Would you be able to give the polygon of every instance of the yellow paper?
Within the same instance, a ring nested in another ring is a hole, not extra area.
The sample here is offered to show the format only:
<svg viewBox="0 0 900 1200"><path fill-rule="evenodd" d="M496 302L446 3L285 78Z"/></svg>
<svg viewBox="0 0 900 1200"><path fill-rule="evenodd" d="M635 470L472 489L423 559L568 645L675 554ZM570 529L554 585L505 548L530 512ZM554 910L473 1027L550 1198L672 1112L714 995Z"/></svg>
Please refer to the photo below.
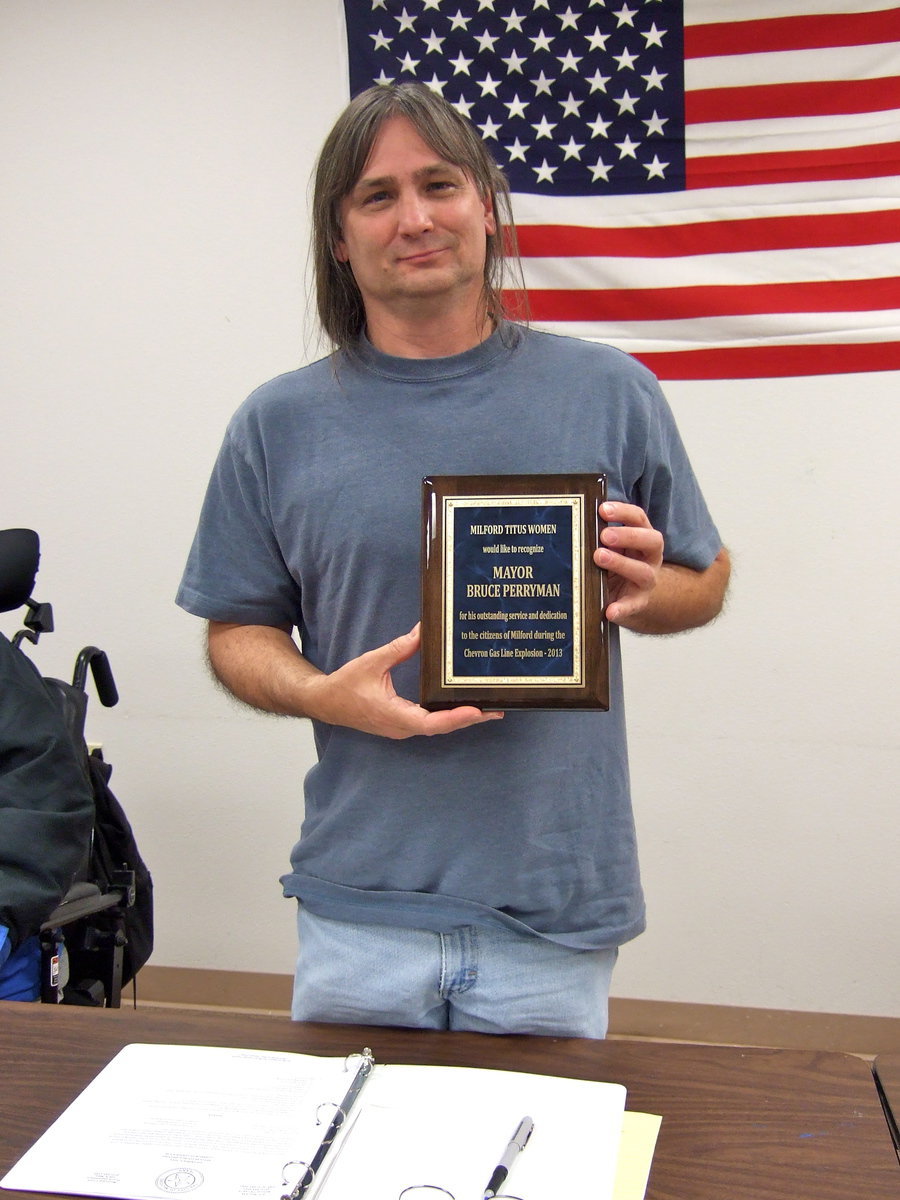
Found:
<svg viewBox="0 0 900 1200"><path fill-rule="evenodd" d="M662 1118L659 1116L625 1110L612 1200L644 1200L655 1146Z"/></svg>

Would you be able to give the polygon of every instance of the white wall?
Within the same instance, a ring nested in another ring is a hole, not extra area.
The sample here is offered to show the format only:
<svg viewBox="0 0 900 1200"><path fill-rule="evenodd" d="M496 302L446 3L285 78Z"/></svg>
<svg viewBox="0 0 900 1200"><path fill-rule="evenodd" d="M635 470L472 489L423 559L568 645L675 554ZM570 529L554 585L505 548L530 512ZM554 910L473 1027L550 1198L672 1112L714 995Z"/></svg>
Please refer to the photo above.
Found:
<svg viewBox="0 0 900 1200"><path fill-rule="evenodd" d="M211 461L230 413L253 386L307 358L311 335L304 289L307 181L313 155L347 95L338 0L71 0L0 0L0 189L3 437L1 526L34 526L44 545L37 597L54 603L58 627L34 652L43 670L67 675L79 646L98 642L109 654L123 699L114 710L91 704L89 735L102 742L157 885L156 964L287 973L293 964L293 911L277 885L299 825L301 778L312 757L306 725L249 714L212 688L202 664L200 624L172 604ZM897 375L679 385L667 388L713 509L736 560L728 615L709 630L673 640L627 638L626 663L635 797L651 923L648 933L624 949L614 989L619 996L883 1015L899 1011L897 740L893 709L899 579L894 516L900 506L895 462Z"/></svg>

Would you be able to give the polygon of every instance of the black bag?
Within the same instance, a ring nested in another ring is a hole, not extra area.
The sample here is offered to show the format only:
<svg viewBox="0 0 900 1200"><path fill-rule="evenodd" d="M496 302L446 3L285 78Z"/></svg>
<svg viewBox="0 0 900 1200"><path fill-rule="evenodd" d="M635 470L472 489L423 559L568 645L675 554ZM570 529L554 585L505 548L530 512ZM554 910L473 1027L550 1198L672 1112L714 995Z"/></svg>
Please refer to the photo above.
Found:
<svg viewBox="0 0 900 1200"><path fill-rule="evenodd" d="M102 890L124 886L128 889L127 906L123 908L126 942L123 953L122 986L130 982L149 958L153 947L153 900L151 875L139 852L131 826L120 803L108 785L112 767L99 756L92 753L87 759L95 802L95 823L91 856L91 874ZM78 961L84 952L70 945L70 978L77 979L82 968L89 970L89 960L82 963Z"/></svg>

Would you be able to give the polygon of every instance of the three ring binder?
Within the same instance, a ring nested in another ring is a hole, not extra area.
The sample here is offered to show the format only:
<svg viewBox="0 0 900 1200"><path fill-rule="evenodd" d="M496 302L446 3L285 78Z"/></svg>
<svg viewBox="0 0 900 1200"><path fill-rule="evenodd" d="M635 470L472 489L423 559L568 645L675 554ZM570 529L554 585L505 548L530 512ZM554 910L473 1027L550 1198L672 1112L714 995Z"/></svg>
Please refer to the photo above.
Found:
<svg viewBox="0 0 900 1200"><path fill-rule="evenodd" d="M305 1168L299 1180L292 1190L282 1195L281 1200L302 1200L315 1181L337 1136L358 1098L374 1066L374 1057L370 1048L365 1047L359 1056L360 1062L353 1079L340 1105L335 1106L335 1112L310 1163L298 1160L293 1160L285 1165L285 1169L293 1165ZM345 1066L353 1058L358 1056L350 1055L345 1062Z"/></svg>

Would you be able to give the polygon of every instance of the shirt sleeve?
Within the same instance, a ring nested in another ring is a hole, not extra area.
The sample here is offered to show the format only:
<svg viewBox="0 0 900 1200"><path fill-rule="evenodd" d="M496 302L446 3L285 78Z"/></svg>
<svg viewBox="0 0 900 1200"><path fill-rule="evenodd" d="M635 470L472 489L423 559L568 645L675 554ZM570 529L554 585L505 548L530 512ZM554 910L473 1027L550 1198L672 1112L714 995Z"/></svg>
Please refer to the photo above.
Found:
<svg viewBox="0 0 900 1200"><path fill-rule="evenodd" d="M644 509L653 527L662 533L665 540L664 557L666 561L700 570L709 567L722 547L721 538L707 506L667 400L655 380L647 428L646 451L641 469L633 484L633 502Z"/></svg>
<svg viewBox="0 0 900 1200"><path fill-rule="evenodd" d="M271 515L265 453L261 446L240 444L232 422L211 475L192 546L175 602L187 611L210 620L288 627L298 624L300 617L300 588L287 567L278 544Z"/></svg>

